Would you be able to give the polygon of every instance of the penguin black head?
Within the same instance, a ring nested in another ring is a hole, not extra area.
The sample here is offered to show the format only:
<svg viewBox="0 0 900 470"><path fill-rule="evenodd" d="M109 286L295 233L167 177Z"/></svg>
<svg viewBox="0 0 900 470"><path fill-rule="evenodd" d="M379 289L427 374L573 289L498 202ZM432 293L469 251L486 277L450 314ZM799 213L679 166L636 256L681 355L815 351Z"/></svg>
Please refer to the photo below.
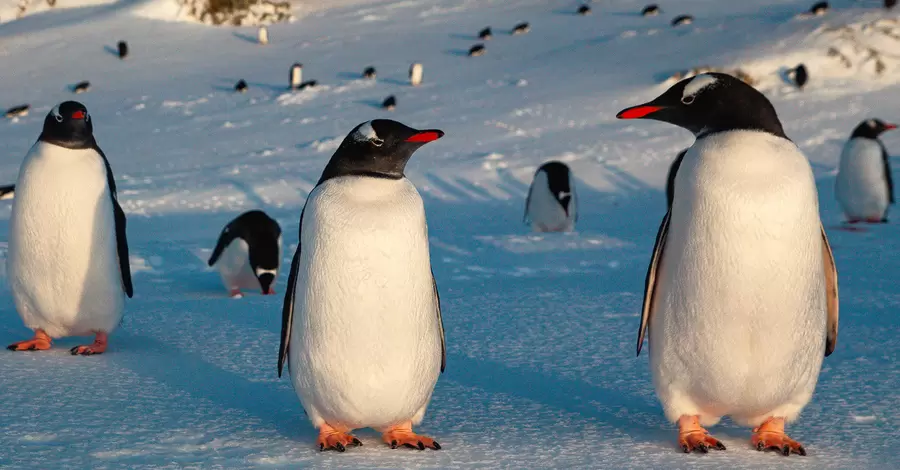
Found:
<svg viewBox="0 0 900 470"><path fill-rule="evenodd" d="M699 138L713 133L734 130L756 130L787 138L774 108L767 98L753 87L730 75L721 73L705 73L678 82L657 98L647 103L622 110L616 116L620 119L651 119L670 123L691 131Z"/></svg>
<svg viewBox="0 0 900 470"><path fill-rule="evenodd" d="M561 162L557 161L550 161L542 165L537 171L537 173L544 172L547 177L549 190L554 197L559 203L567 215L569 214L569 204L572 199L572 189L570 183L570 170L568 166Z"/></svg>
<svg viewBox="0 0 900 470"><path fill-rule="evenodd" d="M81 149L90 148L95 145L92 123L89 113L84 105L75 101L66 101L56 106L50 111L45 119L42 132L38 140L71 149Z"/></svg>
<svg viewBox="0 0 900 470"><path fill-rule="evenodd" d="M406 164L416 150L427 143L441 138L445 132L436 129L420 130L414 129L396 121L385 119L376 119L358 125L347 135L326 166L321 178L319 184L329 179L342 176L357 175L394 179L403 178Z"/></svg>
<svg viewBox="0 0 900 470"><path fill-rule="evenodd" d="M851 138L855 138L860 137L872 139L877 139L879 135L886 131L896 129L899 127L895 124L887 123L879 119L869 119L862 122L856 127L851 135Z"/></svg>
<svg viewBox="0 0 900 470"><path fill-rule="evenodd" d="M269 294L280 264L282 231L278 223L261 210L252 210L243 213L227 224L220 235L218 242L208 262L209 267L215 265L225 249L238 238L247 243L249 263L260 284L261 291L264 295Z"/></svg>

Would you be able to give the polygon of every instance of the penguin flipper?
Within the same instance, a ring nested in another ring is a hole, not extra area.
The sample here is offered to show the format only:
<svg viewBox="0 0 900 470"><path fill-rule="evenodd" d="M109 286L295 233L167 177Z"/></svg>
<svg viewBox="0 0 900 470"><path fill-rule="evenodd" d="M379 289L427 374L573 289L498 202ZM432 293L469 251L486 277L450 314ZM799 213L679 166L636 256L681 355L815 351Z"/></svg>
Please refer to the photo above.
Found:
<svg viewBox="0 0 900 470"><path fill-rule="evenodd" d="M279 354L277 367L278 369L278 377L281 377L284 365L287 357L292 329L295 293L300 261L302 242L302 222L305 211L305 205L300 218L298 234L298 245L292 260L283 304L282 315L282 326L280 338Z"/></svg>
<svg viewBox="0 0 900 470"><path fill-rule="evenodd" d="M443 374L446 364L446 355L445 336L440 303L440 298L432 268L432 280L434 297L435 307L439 323L441 338L441 365L440 370Z"/></svg>
<svg viewBox="0 0 900 470"><path fill-rule="evenodd" d="M213 266L226 248L238 235L235 230L233 230L230 222L221 232L216 245L208 261L208 266Z"/></svg>
<svg viewBox="0 0 900 470"><path fill-rule="evenodd" d="M15 185L8 185L0 186L0 200L8 199L12 199L14 197L15 189Z"/></svg>
<svg viewBox="0 0 900 470"><path fill-rule="evenodd" d="M821 228L823 259L826 287L826 295L827 317L826 342L825 356L832 354L836 346L838 332L839 310L838 280L836 267L833 254L823 226Z"/></svg>
<svg viewBox="0 0 900 470"><path fill-rule="evenodd" d="M126 230L126 216L117 199L117 190L113 173L107 157L94 141L93 148L102 158L105 166L107 178L107 182L113 207L114 215L116 237L117 251L124 291L130 299L133 295L133 290Z"/></svg>
<svg viewBox="0 0 900 470"><path fill-rule="evenodd" d="M893 184L891 170L889 162L889 156L883 144L881 144L882 150L882 157L884 169L885 178L888 190L889 201L892 205L895 201L894 197Z"/></svg>
<svg viewBox="0 0 900 470"><path fill-rule="evenodd" d="M647 331L651 315L653 314L655 289L656 280L667 238L670 219L670 212L667 212L662 221L658 232L653 253L646 277L641 322L638 333L637 346L637 356L641 352L643 341Z"/></svg>
<svg viewBox="0 0 900 470"><path fill-rule="evenodd" d="M528 216L528 212L534 184L532 181L532 185L529 188L529 190L526 199L524 212L523 219L523 223L527 225L529 223Z"/></svg>

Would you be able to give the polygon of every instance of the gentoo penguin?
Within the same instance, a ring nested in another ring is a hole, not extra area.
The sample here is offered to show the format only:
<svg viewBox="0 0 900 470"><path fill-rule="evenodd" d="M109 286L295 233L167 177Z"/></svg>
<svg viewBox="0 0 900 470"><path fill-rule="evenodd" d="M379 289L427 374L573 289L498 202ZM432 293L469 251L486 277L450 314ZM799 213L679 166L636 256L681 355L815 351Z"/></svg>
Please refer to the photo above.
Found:
<svg viewBox="0 0 900 470"><path fill-rule="evenodd" d="M888 206L894 203L893 185L888 153L878 137L883 132L897 128L896 124L889 124L877 119L870 119L862 122L853 131L841 154L838 172L835 185L835 194L849 223L865 222L874 223L887 222L887 214Z"/></svg>
<svg viewBox="0 0 900 470"><path fill-rule="evenodd" d="M651 5L647 5L644 9L642 9L641 15L644 16L655 16L659 14L660 13L660 9L658 5L656 4L649 4Z"/></svg>
<svg viewBox="0 0 900 470"><path fill-rule="evenodd" d="M444 135L441 130L416 130L395 121L380 119L357 125L343 141L326 166L321 177L309 195L300 217L300 242L294 255L284 301L278 376L287 360L293 384L309 419L319 431L318 448L344 451L346 446L362 444L349 433L354 429L369 427L381 431L383 441L392 447L442 448L434 439L413 433L412 426L422 421L436 382L445 365L444 335L437 287L431 269L424 204L414 185L403 175L408 160L419 147Z"/></svg>
<svg viewBox="0 0 900 470"><path fill-rule="evenodd" d="M90 82L88 81L81 81L74 85L73 85L72 89L73 93L78 94L89 91L90 87Z"/></svg>
<svg viewBox="0 0 900 470"><path fill-rule="evenodd" d="M651 102L620 111L618 119L651 119L670 123L691 131L697 139L684 156L675 177L674 201L661 223L647 274L641 322L638 332L637 353L649 328L650 360L655 387L668 419L679 424L679 442L683 452L725 448L705 430L727 414L740 424L754 426L751 442L757 450L776 449L785 455L807 451L784 433L785 423L795 420L813 394L824 357L835 349L838 325L838 286L834 259L819 217L816 185L808 160L785 134L774 107L760 92L733 76L711 72L680 81Z"/></svg>
<svg viewBox="0 0 900 470"><path fill-rule="evenodd" d="M0 186L0 200L4 200L13 199L15 194L15 184L9 185Z"/></svg>
<svg viewBox="0 0 900 470"><path fill-rule="evenodd" d="M236 84L234 89L236 90L234 91L241 93L245 93L248 89L248 85L246 81L242 79L240 79Z"/></svg>
<svg viewBox="0 0 900 470"><path fill-rule="evenodd" d="M794 83L798 88L802 90L808 81L809 76L807 68L804 64L800 64L789 71L789 76L793 79Z"/></svg>
<svg viewBox="0 0 900 470"><path fill-rule="evenodd" d="M26 325L35 331L33 339L10 344L7 349L16 351L50 349L51 338L96 334L94 343L71 348L72 355L102 354L107 348L107 337L121 322L126 295L132 298L133 291L126 234L126 217L118 202L114 177L108 161L94 138L92 121L85 107L78 102L66 101L54 107L46 116L40 137L24 158L16 185L9 230L7 269L10 285L17 310Z"/></svg>
<svg viewBox="0 0 900 470"><path fill-rule="evenodd" d="M828 2L822 1L816 3L810 8L809 13L813 15L818 16L824 15L828 11L829 7Z"/></svg>
<svg viewBox="0 0 900 470"><path fill-rule="evenodd" d="M685 149L680 152L677 155L670 166L667 176L666 191L667 203L667 207L671 208L674 197L674 193L675 177L683 159L688 149Z"/></svg>
<svg viewBox="0 0 900 470"><path fill-rule="evenodd" d="M258 31L257 40L260 45L267 45L269 41L268 31L265 26L259 26Z"/></svg>
<svg viewBox="0 0 900 470"><path fill-rule="evenodd" d="M530 223L533 231L538 232L572 232L577 221L577 200L573 179L569 167L560 161L551 161L544 164L536 171L526 199L525 215L523 220L526 224Z"/></svg>
<svg viewBox="0 0 900 470"><path fill-rule="evenodd" d="M376 70L374 67L370 66L365 68L363 72L362 77L366 79L375 79L376 77Z"/></svg>
<svg viewBox="0 0 900 470"><path fill-rule="evenodd" d="M291 67L289 77L289 86L291 90L295 90L299 89L302 82L302 77L303 65L299 63L294 63Z"/></svg>
<svg viewBox="0 0 900 470"><path fill-rule="evenodd" d="M481 40L488 40L492 39L493 36L492 31L490 27L486 27L479 32L478 37Z"/></svg>
<svg viewBox="0 0 900 470"><path fill-rule="evenodd" d="M9 108L5 113L5 118L13 118L27 116L31 108L29 104L24 104Z"/></svg>
<svg viewBox="0 0 900 470"><path fill-rule="evenodd" d="M396 98L394 95L390 95L383 101L381 106L382 108L387 110L392 111L396 108L397 103Z"/></svg>
<svg viewBox="0 0 900 470"><path fill-rule="evenodd" d="M690 15L680 15L676 17L671 22L672 26L688 25L693 23L694 18Z"/></svg>
<svg viewBox="0 0 900 470"><path fill-rule="evenodd" d="M530 24L526 22L518 24L514 26L511 32L512 35L516 35L525 34L530 32Z"/></svg>
<svg viewBox="0 0 900 470"><path fill-rule="evenodd" d="M241 214L226 225L221 233L211 256L208 261L209 266L216 266L221 276L223 283L233 298L242 298L241 289L260 289L263 295L274 294L273 286L280 267L282 242L281 229L278 223L261 210L253 210Z"/></svg>
<svg viewBox="0 0 900 470"><path fill-rule="evenodd" d="M577 10L577 14L584 16L587 15L591 14L591 10L590 6L586 4L582 4Z"/></svg>
<svg viewBox="0 0 900 470"><path fill-rule="evenodd" d="M128 56L129 52L129 49L127 43L123 40L124 41L119 41L117 44L117 52L118 56L120 59L124 59Z"/></svg>
<svg viewBox="0 0 900 470"><path fill-rule="evenodd" d="M409 74L409 78L411 86L418 86L421 84L423 77L423 65L420 63L414 63L410 65Z"/></svg>
<svg viewBox="0 0 900 470"><path fill-rule="evenodd" d="M472 57L476 57L484 55L486 53L486 49L484 45L482 44L476 44L471 47L468 52L468 56Z"/></svg>

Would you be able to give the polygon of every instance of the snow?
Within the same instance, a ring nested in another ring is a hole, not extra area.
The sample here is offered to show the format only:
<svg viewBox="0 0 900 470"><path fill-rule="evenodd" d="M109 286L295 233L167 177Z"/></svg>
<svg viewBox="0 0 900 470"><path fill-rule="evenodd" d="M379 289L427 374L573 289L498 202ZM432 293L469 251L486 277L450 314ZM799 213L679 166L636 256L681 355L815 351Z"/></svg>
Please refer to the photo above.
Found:
<svg viewBox="0 0 900 470"><path fill-rule="evenodd" d="M171 12L149 19L136 10L169 8L165 0L147 0L46 11L0 25L0 56L5 69L0 105L32 104L30 115L0 122L0 175L11 182L51 107L73 96L67 87L87 78L93 87L76 98L89 108L96 135L116 174L120 200L127 215L136 293L106 355L71 357L67 349L87 338L59 339L51 352L1 354L0 467L79 468L754 468L789 465L799 468L887 468L900 466L900 365L900 255L900 232L896 221L856 233L842 231L832 185L841 147L855 124L873 116L896 122L900 99L896 58L882 53L886 69L880 75L855 40L892 54L898 43L872 26L898 21L875 1L838 2L822 17L798 18L808 0L717 1L684 0L655 18L639 15L647 1L619 0L594 4L590 18L572 14L577 5L551 5L541 0L382 0L296 5L298 22L269 26L270 44L256 45L254 28L213 27L176 21ZM758 453L749 446L749 431L727 422L711 429L728 451L686 456L677 450L675 428L665 421L651 384L647 356L633 357L645 271L665 204L664 183L670 160L693 141L690 133L662 123L617 121L614 113L658 96L674 72L705 65L746 70L773 101L788 134L809 157L819 182L821 212L835 252L841 284L841 326L836 353L826 359L814 399L789 431L811 454L804 458ZM425 200L435 274L443 303L449 359L420 432L436 437L443 451L389 450L370 429L357 433L366 446L341 454L316 452L313 431L287 378L275 377L281 302L303 203L335 147L355 125L377 118L394 118L416 128L441 128L447 135L416 152L407 170ZM261 207L278 220L285 232L285 256L274 297L250 292L241 300L230 299L205 261L223 225L243 211ZM534 234L522 223L525 196L536 167L557 158L574 170L580 206L577 234ZM0 343L28 337L6 287L0 288ZM801 61L810 68L810 82L802 93L787 85L780 73ZM496 31L487 55L473 60L465 54L485 25ZM289 69L297 61L319 87L288 92ZM0 253L5 253L10 201L0 201ZM427 69L420 87L408 85L408 68L418 61ZM124 62L110 52L123 38L132 52ZM831 46L843 52L853 64L849 69L827 54ZM394 93L399 101L395 112L380 109L381 100ZM672 28L672 16L693 14L694 24ZM530 33L512 36L508 31L523 20L532 24ZM370 64L380 71L376 82L359 78ZM882 139L896 156L900 133ZM250 85L245 95L231 91L240 78Z"/></svg>

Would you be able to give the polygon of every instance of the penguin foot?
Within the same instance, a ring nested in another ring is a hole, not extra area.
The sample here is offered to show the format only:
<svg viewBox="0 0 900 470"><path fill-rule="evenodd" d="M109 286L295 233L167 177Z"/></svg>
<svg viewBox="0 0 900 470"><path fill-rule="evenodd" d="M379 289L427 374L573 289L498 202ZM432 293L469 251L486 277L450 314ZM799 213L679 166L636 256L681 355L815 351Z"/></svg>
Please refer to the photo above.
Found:
<svg viewBox="0 0 900 470"><path fill-rule="evenodd" d="M238 289L231 289L230 292L230 297L234 299L239 299L243 297L243 296L242 292Z"/></svg>
<svg viewBox="0 0 900 470"><path fill-rule="evenodd" d="M382 440L393 449L403 446L420 450L424 450L426 447L435 450L441 450L441 445L432 438L415 434L412 430L412 422L405 423L389 428L382 434Z"/></svg>
<svg viewBox="0 0 900 470"><path fill-rule="evenodd" d="M264 292L263 291L263 295L275 295L276 293L274 289L270 288L268 291Z"/></svg>
<svg viewBox="0 0 900 470"><path fill-rule="evenodd" d="M332 449L340 452L344 452L348 446L362 446L362 442L357 438L347 433L339 431L324 423L319 429L320 433L317 442L318 447L320 451L330 450Z"/></svg>
<svg viewBox="0 0 900 470"><path fill-rule="evenodd" d="M785 456L788 456L793 453L803 456L807 455L806 451L800 443L789 438L784 432L784 418L769 417L763 424L753 430L753 435L751 439L751 444L759 451L770 450L775 450Z"/></svg>
<svg viewBox="0 0 900 470"><path fill-rule="evenodd" d="M678 422L679 428L679 444L684 453L689 453L696 450L702 453L708 453L709 449L727 450L723 443L709 434L707 430L699 425L699 416L689 416L685 415L680 418Z"/></svg>
<svg viewBox="0 0 900 470"><path fill-rule="evenodd" d="M97 332L94 342L89 345L81 345L73 347L69 352L73 355L92 355L101 354L107 350L107 334L103 332Z"/></svg>
<svg viewBox="0 0 900 470"><path fill-rule="evenodd" d="M32 339L18 342L10 344L6 349L13 351L23 351L46 350L50 349L52 343L51 339L43 330L37 329Z"/></svg>

